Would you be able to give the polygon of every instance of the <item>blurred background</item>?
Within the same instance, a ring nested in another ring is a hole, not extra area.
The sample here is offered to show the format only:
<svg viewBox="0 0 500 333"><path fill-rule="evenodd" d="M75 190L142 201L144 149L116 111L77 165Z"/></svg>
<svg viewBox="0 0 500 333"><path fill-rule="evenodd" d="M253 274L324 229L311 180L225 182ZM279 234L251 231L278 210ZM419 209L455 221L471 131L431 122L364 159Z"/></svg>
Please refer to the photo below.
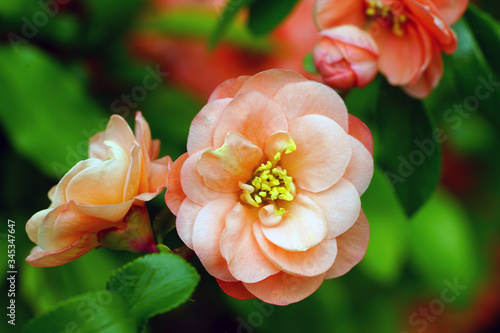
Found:
<svg viewBox="0 0 500 333"><path fill-rule="evenodd" d="M68 169L86 157L89 137L104 129L111 113L120 114L131 123L136 110L141 110L151 126L153 137L162 140L162 152L175 159L184 152L190 122L205 103L212 90L226 79L274 68L293 69L312 79L320 78L303 70L303 58L312 50L317 32L312 19L313 0L300 0L291 13L271 34L255 37L244 24L245 15L238 16L215 49L209 50L207 42L223 12L225 0L39 0L0 0L0 169L1 185L0 274L4 290L1 297L3 310L7 305L7 222L14 220L18 287L16 298L16 327L8 326L4 314L0 324L0 332L17 332L32 317L50 310L60 301L76 295L103 288L112 271L140 255L100 248L71 263L56 268L33 268L24 261L33 245L24 232L25 222L36 212L49 206L47 192ZM500 200L499 107L493 99L482 103L476 110L451 122L445 120L446 111L465 102L468 86L457 93L454 67L461 73L469 71L469 79L500 77L498 51L500 44L491 44L487 37L494 33L500 41L500 32L476 20L477 15L469 10L460 24L472 27L469 40L459 38L460 48L485 61L481 73L462 66L467 59L445 55L445 75L439 87L424 103L427 111L437 115L435 126L443 129L446 136L442 146L441 180L436 191L421 209L409 219L383 172L377 167L371 186L361 199L371 226L370 246L364 260L345 276L324 282L318 291L304 301L285 307L272 306L257 300L238 301L225 295L195 257L191 262L201 275L201 281L189 302L170 312L150 319L147 332L406 332L477 333L500 332ZM363 97L377 89L380 78L363 91L355 90L346 99L347 107L370 126L374 119ZM500 4L493 0L474 1L478 8L500 20ZM147 205L152 217L165 205L161 195ZM180 242L173 231L164 242L171 247L179 246ZM382 149L375 140L375 156Z"/></svg>

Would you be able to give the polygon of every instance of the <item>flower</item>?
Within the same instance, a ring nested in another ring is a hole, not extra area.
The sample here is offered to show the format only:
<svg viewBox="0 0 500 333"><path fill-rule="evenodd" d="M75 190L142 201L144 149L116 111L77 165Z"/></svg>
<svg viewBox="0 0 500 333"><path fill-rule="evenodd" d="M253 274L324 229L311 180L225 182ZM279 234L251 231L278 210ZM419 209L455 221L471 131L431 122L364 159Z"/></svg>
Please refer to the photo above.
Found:
<svg viewBox="0 0 500 333"><path fill-rule="evenodd" d="M208 103L193 120L188 137L187 152L174 162L168 177L167 205L177 217L176 225L179 236L189 248L193 249L208 272L215 277L224 291L229 295L240 299L257 298L269 303L283 305L299 301L314 292L324 280L344 274L362 259L368 245L369 227L360 205L360 196L368 186L373 173L372 138L370 131L360 120L348 115L344 102L334 90L320 83L308 80L295 72L282 70L268 70L251 77L245 76L225 81L212 94Z"/></svg>
<svg viewBox="0 0 500 333"><path fill-rule="evenodd" d="M345 25L321 31L313 52L315 66L323 77L323 82L334 88L342 90L348 90L357 86L361 88L365 86L375 78L378 70L377 66L378 52L377 46L369 34L355 26L349 25Z"/></svg>
<svg viewBox="0 0 500 333"><path fill-rule="evenodd" d="M377 43L380 53L378 65L380 70L387 78L390 84L402 86L405 91L410 95L417 98L424 98L436 87L442 77L443 67L441 52L449 54L453 53L457 46L457 38L450 25L457 21L466 9L468 0L351 0L317 0L315 7L315 18L317 26L321 29L325 29L346 24L351 24L367 29Z"/></svg>
<svg viewBox="0 0 500 333"><path fill-rule="evenodd" d="M105 236L107 231L129 230L138 231L136 239L149 242L141 245L131 239L129 250L156 251L154 241L151 234L148 214L135 206L144 206L144 202L153 199L166 185L166 180L171 161L169 156L157 159L160 148L160 140L152 140L149 126L139 111L136 116L135 136L125 120L117 115L112 115L105 131L96 134L89 141L89 159L78 162L49 192L50 206L32 216L26 226L27 235L37 245L26 259L32 266L47 267L60 265L79 258L92 249L106 244L99 242ZM128 228L128 220L133 220L133 228ZM136 225L141 223L146 225L141 228ZM119 246L123 248L123 240Z"/></svg>

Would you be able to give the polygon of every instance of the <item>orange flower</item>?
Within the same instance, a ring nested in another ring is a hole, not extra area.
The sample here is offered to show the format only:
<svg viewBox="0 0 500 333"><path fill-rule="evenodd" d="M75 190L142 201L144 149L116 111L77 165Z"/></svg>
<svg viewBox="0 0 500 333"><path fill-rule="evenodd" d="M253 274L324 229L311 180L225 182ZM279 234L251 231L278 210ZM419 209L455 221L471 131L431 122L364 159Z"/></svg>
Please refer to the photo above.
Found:
<svg viewBox="0 0 500 333"><path fill-rule="evenodd" d="M378 50L375 43L369 34L355 26L349 25L346 25L324 30L319 33L319 38L314 48L314 61L315 65L322 77L324 83L334 88L342 90L348 90L357 86L361 88L365 86L373 80L377 74L378 68L377 69Z"/></svg>
<svg viewBox="0 0 500 333"><path fill-rule="evenodd" d="M136 232L140 229L143 233L136 236L144 243L132 242L128 249L138 251L155 251L155 245L152 236L147 211L135 207L144 205L144 201L152 200L166 185L166 178L171 162L168 156L157 159L161 143L157 140L152 140L149 126L139 111L136 116L136 136L121 116L112 115L105 131L97 134L90 139L89 152L89 159L77 163L49 192L50 207L37 213L27 222L26 230L30 239L37 245L26 259L33 266L47 267L60 265L76 259L94 248L104 245L98 241L110 231L126 230L130 219ZM143 228L137 225L144 224ZM119 245L123 248L123 242Z"/></svg>
<svg viewBox="0 0 500 333"><path fill-rule="evenodd" d="M319 28L324 29L346 24L352 24L361 27L366 27L376 42L380 50L379 69L387 78L392 85L400 85L410 95L417 98L424 98L436 87L442 76L443 68L441 52L449 54L455 52L457 41L455 33L451 30L450 25L457 21L466 9L468 0L381 0L377 1L369 0L317 0L315 8L315 19Z"/></svg>
<svg viewBox="0 0 500 333"><path fill-rule="evenodd" d="M233 297L244 299L257 297L268 303L283 305L299 301L314 292L324 280L345 274L364 257L368 242L369 227L360 205L360 196L368 186L373 173L372 138L370 131L359 119L348 115L345 105L337 93L325 85L309 80L294 72L281 70L269 70L251 77L245 76L226 81L213 92L208 103L192 121L187 146L188 152L174 162L168 177L167 205L177 217L177 232L187 246L193 249L208 272L216 278L224 291Z"/></svg>

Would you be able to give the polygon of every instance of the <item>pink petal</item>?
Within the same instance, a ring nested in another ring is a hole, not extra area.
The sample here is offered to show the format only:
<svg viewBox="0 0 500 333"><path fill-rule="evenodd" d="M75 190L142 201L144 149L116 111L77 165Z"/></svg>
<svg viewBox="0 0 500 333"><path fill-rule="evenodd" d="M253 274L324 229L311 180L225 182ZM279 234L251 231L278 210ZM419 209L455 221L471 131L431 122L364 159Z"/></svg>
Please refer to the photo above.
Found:
<svg viewBox="0 0 500 333"><path fill-rule="evenodd" d="M193 228L195 220L198 214L203 207L187 198L182 202L177 213L176 226L177 232L180 238L190 249L194 249L192 240L193 236Z"/></svg>
<svg viewBox="0 0 500 333"><path fill-rule="evenodd" d="M369 225L366 217L363 211L361 211L358 219L354 225L347 231L335 239L337 239L338 254L335 262L326 274L325 279L334 278L345 274L358 263L359 263L364 256L368 247L369 237Z"/></svg>
<svg viewBox="0 0 500 333"><path fill-rule="evenodd" d="M210 102L202 108L200 112L196 115L192 122L189 130L189 134L187 142L187 149L190 154L192 154L200 150L213 147L213 140L215 129L225 109L232 100L233 99L226 98L218 100Z"/></svg>
<svg viewBox="0 0 500 333"><path fill-rule="evenodd" d="M132 148L130 155L130 162L127 173L125 181L125 185L121 201L124 202L136 196L139 192L139 186L141 182L141 171L146 166L142 162L142 151L140 146L134 145ZM147 181L146 184L147 187Z"/></svg>
<svg viewBox="0 0 500 333"><path fill-rule="evenodd" d="M436 6L438 10L441 15L447 22L450 25L454 24L463 14L467 8L468 0L431 0Z"/></svg>
<svg viewBox="0 0 500 333"><path fill-rule="evenodd" d="M135 200L133 198L123 203L108 205L83 205L75 202L75 206L79 209L78 210L87 215L95 217L111 222L118 222L122 221L125 216L128 212Z"/></svg>
<svg viewBox="0 0 500 333"><path fill-rule="evenodd" d="M189 156L187 152L176 159L176 161L172 165L169 172L167 176L167 191L165 195L165 201L168 207L175 216L177 213L181 204L186 197L182 189L180 176L182 167L185 162Z"/></svg>
<svg viewBox="0 0 500 333"><path fill-rule="evenodd" d="M180 174L182 188L187 197L193 201L201 205L205 205L211 201L218 199L228 199L237 200L239 192L229 193L218 192L211 189L205 185L203 178L199 173L197 169L197 162L203 151L199 151L193 155L189 156L182 167Z"/></svg>
<svg viewBox="0 0 500 333"><path fill-rule="evenodd" d="M73 178L82 171L88 168L99 165L103 162L94 158L90 158L92 159L84 160L79 162L72 168L66 173L56 186L51 200L52 202L51 206L58 206L68 201L66 196L66 192L68 185Z"/></svg>
<svg viewBox="0 0 500 333"><path fill-rule="evenodd" d="M441 55L439 51L434 53L432 60L427 68L423 74L420 78L415 84L411 85L407 85L403 87L406 93L415 98L422 99L428 96L432 91L438 84L441 79L443 72L443 63Z"/></svg>
<svg viewBox="0 0 500 333"><path fill-rule="evenodd" d="M326 236L328 231L327 222L323 213L319 206L306 196L298 193L292 202L282 202L279 206L284 208L289 213L283 219L281 223L274 227L267 227L261 224L260 227L263 233L269 241L282 248L289 251L305 251L319 244Z"/></svg>
<svg viewBox="0 0 500 333"><path fill-rule="evenodd" d="M254 223L253 228L255 237L261 249L268 259L280 270L294 275L303 276L315 276L324 273L333 265L337 252L336 239L325 239L318 245L305 251L299 252L291 252L283 249L268 241L259 227L258 223Z"/></svg>
<svg viewBox="0 0 500 333"><path fill-rule="evenodd" d="M283 86L276 94L274 98L282 107L289 121L301 116L309 114L317 114L325 116L335 121L347 132L348 126L348 115L346 107L341 97L332 89L320 83L312 81L304 81L306 82L293 83Z"/></svg>
<svg viewBox="0 0 500 333"><path fill-rule="evenodd" d="M217 87L209 97L208 102L211 102L215 100L227 98L235 98L236 94L241 87L251 76L241 76L237 78L232 78L225 81Z"/></svg>
<svg viewBox="0 0 500 333"><path fill-rule="evenodd" d="M145 119L140 111L137 111L135 119L135 136L136 140L144 151L148 154L151 144L151 133L149 125Z"/></svg>
<svg viewBox="0 0 500 333"><path fill-rule="evenodd" d="M373 137L369 129L360 119L353 115L349 114L349 135L355 138L362 143L369 152L373 155Z"/></svg>
<svg viewBox="0 0 500 333"><path fill-rule="evenodd" d="M220 242L220 247L222 255L226 260L230 271L236 280L253 283L264 279L271 275L278 273L279 271L263 254L253 235L252 224L257 218L257 209L247 207L237 203L231 211L226 216L226 226L222 234Z"/></svg>
<svg viewBox="0 0 500 333"><path fill-rule="evenodd" d="M34 247L26 260L31 265L37 267L52 267L61 265L77 259L98 246L97 237L95 234L86 234L74 243L63 249L54 252L41 250L43 249L38 246Z"/></svg>
<svg viewBox="0 0 500 333"><path fill-rule="evenodd" d="M235 282L228 282L217 279L216 279L219 285L224 292L228 295L234 298L241 300L246 300L255 298L255 296L250 293L245 287L242 282L239 281Z"/></svg>
<svg viewBox="0 0 500 333"><path fill-rule="evenodd" d="M309 296L319 288L324 279L324 274L312 277L298 277L290 275L284 272L281 272L256 283L243 283L249 292L257 297L267 303L278 305L286 305L300 301Z"/></svg>
<svg viewBox="0 0 500 333"><path fill-rule="evenodd" d="M251 90L255 90L265 94L269 97L273 97L277 91L285 85L289 83L307 81L305 77L293 71L285 70L272 69L270 70L264 71L257 74L248 79L242 86L237 93L236 97L237 96Z"/></svg>
<svg viewBox="0 0 500 333"><path fill-rule="evenodd" d="M221 248L222 240L221 235L225 226L225 218L229 211L235 207L236 202L233 200L221 199L212 201L203 207L199 212L194 223L192 239L193 248L201 262L209 274L221 280L228 281L235 281L228 268L228 264L221 254Z"/></svg>
<svg viewBox="0 0 500 333"><path fill-rule="evenodd" d="M214 147L219 147L223 145L227 134L232 131L240 133L259 147L263 147L267 137L273 133L287 130L287 120L279 104L275 101L262 93L255 91L249 91L243 94L240 94L232 100L226 108L215 130L214 139Z"/></svg>
<svg viewBox="0 0 500 333"><path fill-rule="evenodd" d="M291 146L292 138L288 132L276 132L271 135L266 139L265 146L265 154L268 160L272 161L274 157L278 152L282 153Z"/></svg>
<svg viewBox="0 0 500 333"><path fill-rule="evenodd" d="M35 243L38 244L38 231L41 224L47 215L54 208L49 208L40 211L34 214L28 221L25 228L27 233L30 240Z"/></svg>
<svg viewBox="0 0 500 333"><path fill-rule="evenodd" d="M319 115L307 115L294 119L289 125L289 132L297 146L297 150L281 157L282 167L287 170L288 174L293 177L295 183L301 188L313 192L317 192L322 191L330 187L342 177L349 162L351 155L351 149L346 132L335 122L329 118Z"/></svg>
<svg viewBox="0 0 500 333"><path fill-rule="evenodd" d="M262 150L239 133L235 132L229 132L226 136L224 145L220 148L214 150L210 148L202 152L197 163L197 170L202 177L206 186L216 191L223 192L234 192L240 190L238 183L241 182L246 183L252 176L253 170L258 166L263 155Z"/></svg>
<svg viewBox="0 0 500 333"><path fill-rule="evenodd" d="M121 147L125 152L129 152L132 146L135 145L135 138L133 133L131 129L125 120L121 116L117 115L112 115L108 124L105 131L105 140L113 141Z"/></svg>
<svg viewBox="0 0 500 333"><path fill-rule="evenodd" d="M314 11L314 16L316 24L320 29L324 29L345 24L351 24L362 27L365 23L364 2L363 0L352 0L348 1L342 0L316 0Z"/></svg>
<svg viewBox="0 0 500 333"><path fill-rule="evenodd" d="M169 155L164 157L156 160L152 162L150 166L149 183L149 192L156 193L161 190L167 186L167 178L169 171L173 164Z"/></svg>
<svg viewBox="0 0 500 333"><path fill-rule="evenodd" d="M373 175L374 167L374 163L373 158L370 152L366 149L364 145L356 139L351 136L349 136L352 152L351 159L346 169L345 173L343 177L351 182L355 186L361 196L365 192L369 185Z"/></svg>
<svg viewBox="0 0 500 333"><path fill-rule="evenodd" d="M156 160L160 152L161 144L160 140L156 139L155 139L151 141L151 145L148 153L151 161Z"/></svg>
<svg viewBox="0 0 500 333"><path fill-rule="evenodd" d="M343 178L341 178L335 185L324 191L316 193L301 191L301 192L316 203L322 211L328 224L328 233L326 239L334 238L347 231L355 223L358 218L361 207L361 203L358 192L354 186L348 181Z"/></svg>

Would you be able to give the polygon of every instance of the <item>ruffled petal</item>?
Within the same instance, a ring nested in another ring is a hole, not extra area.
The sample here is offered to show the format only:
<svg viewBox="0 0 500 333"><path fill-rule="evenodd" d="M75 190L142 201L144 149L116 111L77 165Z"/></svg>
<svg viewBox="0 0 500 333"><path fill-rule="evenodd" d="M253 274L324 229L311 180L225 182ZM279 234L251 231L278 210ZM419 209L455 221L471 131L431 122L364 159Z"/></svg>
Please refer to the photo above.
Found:
<svg viewBox="0 0 500 333"><path fill-rule="evenodd" d="M332 89L320 83L312 81L301 82L288 84L278 90L274 98L282 107L289 121L301 116L309 114L316 114L325 116L335 121L347 132L348 126L348 113L344 102L340 96Z"/></svg>
<svg viewBox="0 0 500 333"><path fill-rule="evenodd" d="M133 198L123 203L108 205L83 205L76 202L74 203L78 210L87 215L95 217L111 222L118 222L122 221L125 216L128 212L135 200Z"/></svg>
<svg viewBox="0 0 500 333"><path fill-rule="evenodd" d="M364 256L368 247L370 228L366 216L362 210L361 211L359 217L355 224L347 231L335 239L337 239L338 254L335 261L331 268L327 272L325 278L326 279L334 278L345 274L358 263L359 263Z"/></svg>
<svg viewBox="0 0 500 333"><path fill-rule="evenodd" d="M449 25L453 25L464 13L467 8L469 0L432 0L441 15L446 21Z"/></svg>
<svg viewBox="0 0 500 333"><path fill-rule="evenodd" d="M158 159L151 163L150 167L149 180L149 191L147 192L153 193L157 193L167 186L167 178L169 171L173 164L172 160L169 155L159 159Z"/></svg>
<svg viewBox="0 0 500 333"><path fill-rule="evenodd" d="M201 110L195 117L190 125L189 134L187 142L187 149L190 154L192 154L200 150L213 147L213 139L216 127L223 112L232 99L228 98L224 98L213 101L204 106Z"/></svg>
<svg viewBox="0 0 500 333"><path fill-rule="evenodd" d="M278 305L286 305L300 301L309 296L318 289L324 280L324 274L313 277L298 277L290 275L284 272L281 272L256 283L243 283L249 292L258 298L267 303Z"/></svg>
<svg viewBox="0 0 500 333"><path fill-rule="evenodd" d="M125 120L120 116L116 115L112 115L109 121L105 131L105 139L113 142L119 145L125 152L129 152L131 148L135 143L135 138L133 133L131 129Z"/></svg>
<svg viewBox="0 0 500 333"><path fill-rule="evenodd" d="M291 252L283 249L268 241L259 227L258 223L254 223L253 228L255 237L261 249L268 259L280 270L298 276L315 276L324 273L333 265L337 252L336 239L325 239L318 245L305 251L297 252Z"/></svg>
<svg viewBox="0 0 500 333"><path fill-rule="evenodd" d="M135 196L139 193L141 183L146 183L142 186L147 190L147 178L145 182L141 182L141 177L144 173L146 177L149 172L144 172L143 168L147 165L142 160L142 156L143 152L140 146L134 145L132 148L130 155L130 162L126 176L124 184L123 196L121 200L123 202L127 201Z"/></svg>
<svg viewBox="0 0 500 333"><path fill-rule="evenodd" d="M220 248L222 255L226 260L230 272L237 280L251 283L260 281L271 275L278 273L279 271L262 253L256 240L253 234L252 225L257 218L257 209L243 206L238 202L231 211L226 216L226 226L222 234L220 242Z"/></svg>
<svg viewBox="0 0 500 333"><path fill-rule="evenodd" d="M251 177L254 169L258 166L263 155L262 150L247 139L242 134L235 132L229 132L226 136L224 145L216 150L210 148L202 152L197 163L197 169L199 173L203 178L205 185L216 191L223 192L233 192L241 190L238 185L240 181L244 183L248 181Z"/></svg>
<svg viewBox="0 0 500 333"><path fill-rule="evenodd" d="M365 24L364 1L362 0L352 0L348 1L342 0L317 0L315 4L314 13L315 21L320 30L341 25L350 24L361 27Z"/></svg>
<svg viewBox="0 0 500 333"><path fill-rule="evenodd" d="M273 97L278 90L286 84L295 82L308 81L305 77L293 71L272 69L265 71L261 72L253 76L246 81L238 91L236 96L244 93L251 90L255 90L267 95L269 97Z"/></svg>
<svg viewBox="0 0 500 333"><path fill-rule="evenodd" d="M242 282L238 281L236 282L228 282L217 279L216 279L219 285L224 292L228 295L234 298L241 300L246 300L255 298L255 296L248 291L245 287Z"/></svg>
<svg viewBox="0 0 500 333"><path fill-rule="evenodd" d="M346 169L345 173L343 177L351 182L355 186L361 196L365 192L369 185L373 175L374 169L374 163L373 158L370 152L366 149L364 145L356 139L351 136L349 136L352 152L351 159Z"/></svg>
<svg viewBox="0 0 500 333"><path fill-rule="evenodd" d="M221 254L221 244L223 241L221 235L225 226L225 218L228 212L235 207L236 201L225 199L213 200L202 208L197 215L194 223L192 239L193 245L193 249L208 273L221 280L228 281L235 281L228 268L228 264Z"/></svg>
<svg viewBox="0 0 500 333"><path fill-rule="evenodd" d="M302 193L314 201L321 209L325 217L328 224L328 230L327 239L334 238L347 231L357 221L361 207L361 203L358 191L350 182L343 178L330 188L324 191L316 193L302 191Z"/></svg>
<svg viewBox="0 0 500 333"><path fill-rule="evenodd" d="M415 84L409 85L404 86L403 88L406 93L415 98L422 99L427 97L437 86L442 77L443 73L443 62L442 57L438 49L434 54L430 63L426 70Z"/></svg>
<svg viewBox="0 0 500 333"><path fill-rule="evenodd" d="M176 229L178 234L180 238L190 249L194 249L192 240L193 236L193 229L196 218L198 214L203 207L187 198L182 202L177 213L176 225Z"/></svg>
<svg viewBox="0 0 500 333"><path fill-rule="evenodd" d="M288 174L293 177L295 183L301 188L313 192L317 192L322 191L330 187L338 181L343 175L351 157L351 148L349 142L348 136L344 130L334 121L324 116L318 115L306 115L297 118L292 121L289 126L289 132L296 144L297 150L289 154L286 154L281 157L282 167L287 170Z"/></svg>
<svg viewBox="0 0 500 333"><path fill-rule="evenodd" d="M218 147L223 146L227 133L232 131L240 133L259 147L263 147L267 137L273 133L280 131L285 131L288 129L286 116L278 103L269 97L260 92L254 91L249 91L243 94L240 94L232 100L226 108L215 130L213 146Z"/></svg>
<svg viewBox="0 0 500 333"><path fill-rule="evenodd" d="M167 176L167 191L165 195L165 201L168 207L174 215L177 215L179 208L186 196L182 189L181 182L181 171L182 167L189 156L188 153L185 153L174 161Z"/></svg>
<svg viewBox="0 0 500 333"><path fill-rule="evenodd" d="M209 97L208 102L211 102L215 100L227 98L234 98L241 87L251 76L241 76L237 78L232 78L225 81L217 87Z"/></svg>
<svg viewBox="0 0 500 333"><path fill-rule="evenodd" d="M197 169L197 163L199 158L203 151L199 151L193 155L188 157L181 169L180 175L182 188L187 197L193 201L201 205L204 205L211 201L218 199L230 199L237 200L238 196L238 192L230 193L216 192L205 185L203 178L199 173Z"/></svg>
<svg viewBox="0 0 500 333"><path fill-rule="evenodd" d="M362 143L369 152L373 155L373 138L372 134L370 130L360 119L353 115L349 114L349 135L355 138Z"/></svg>
<svg viewBox="0 0 500 333"><path fill-rule="evenodd" d="M273 227L267 227L260 223L260 228L265 236L269 241L282 248L289 251L305 251L317 245L326 237L328 230L327 222L321 209L316 203L306 196L298 193L293 201L280 203L280 207L284 208L288 213L278 225Z"/></svg>
<svg viewBox="0 0 500 333"><path fill-rule="evenodd" d="M66 173L56 186L53 194L51 200L52 202L51 206L58 206L68 201L66 194L66 192L68 185L73 178L82 171L88 168L99 165L103 162L95 158L84 160L79 162L72 168Z"/></svg>
<svg viewBox="0 0 500 333"><path fill-rule="evenodd" d="M25 228L28 236L31 241L37 244L38 244L38 230L41 224L47 215L54 208L47 208L49 209L42 210L33 215L28 221Z"/></svg>
<svg viewBox="0 0 500 333"><path fill-rule="evenodd" d="M136 140L147 155L151 145L151 133L149 125L145 119L140 111L137 111L135 119L135 136Z"/></svg>

